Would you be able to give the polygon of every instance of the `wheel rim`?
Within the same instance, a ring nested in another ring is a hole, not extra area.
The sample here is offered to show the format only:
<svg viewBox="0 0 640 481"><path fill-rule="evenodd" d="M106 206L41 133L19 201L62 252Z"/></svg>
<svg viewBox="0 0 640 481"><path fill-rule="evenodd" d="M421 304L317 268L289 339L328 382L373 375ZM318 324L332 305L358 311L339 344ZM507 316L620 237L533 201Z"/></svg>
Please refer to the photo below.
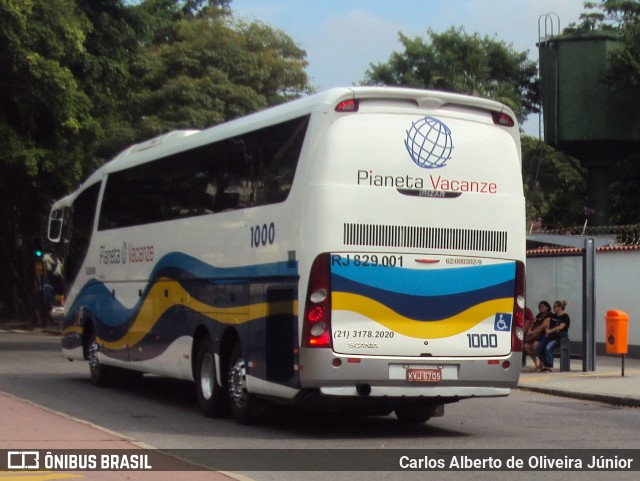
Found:
<svg viewBox="0 0 640 481"><path fill-rule="evenodd" d="M200 374L200 386L203 397L208 400L212 398L213 392L214 381L213 366L213 359L211 353L206 353L202 358Z"/></svg>
<svg viewBox="0 0 640 481"><path fill-rule="evenodd" d="M248 393L246 383L246 365L244 359L241 357L235 361L229 372L229 394L232 401L238 408L242 408L246 405L248 398Z"/></svg>
<svg viewBox="0 0 640 481"><path fill-rule="evenodd" d="M91 372L98 372L100 365L98 358L99 345L95 341L90 344L89 350L89 364Z"/></svg>

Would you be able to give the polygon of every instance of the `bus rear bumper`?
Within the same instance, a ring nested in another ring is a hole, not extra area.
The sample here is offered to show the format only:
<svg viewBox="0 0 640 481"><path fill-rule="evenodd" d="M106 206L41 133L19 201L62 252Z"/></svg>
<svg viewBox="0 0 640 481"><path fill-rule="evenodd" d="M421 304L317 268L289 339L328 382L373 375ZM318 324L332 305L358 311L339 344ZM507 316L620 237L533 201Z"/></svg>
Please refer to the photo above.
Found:
<svg viewBox="0 0 640 481"><path fill-rule="evenodd" d="M383 397L440 398L501 397L509 395L511 389L517 387L520 371L521 353L513 353L508 356L492 358L405 358L384 356L374 357L363 357L343 356L335 353L328 349L300 349L300 381L302 389L315 389L323 396L385 398Z"/></svg>
<svg viewBox="0 0 640 481"><path fill-rule="evenodd" d="M358 383L357 385L345 386L321 387L319 391L321 395L328 396L365 397L375 398L390 397L444 398L452 398L463 399L475 397L501 397L508 396L511 390L510 388L476 387L452 386L385 386L367 385L367 383Z"/></svg>

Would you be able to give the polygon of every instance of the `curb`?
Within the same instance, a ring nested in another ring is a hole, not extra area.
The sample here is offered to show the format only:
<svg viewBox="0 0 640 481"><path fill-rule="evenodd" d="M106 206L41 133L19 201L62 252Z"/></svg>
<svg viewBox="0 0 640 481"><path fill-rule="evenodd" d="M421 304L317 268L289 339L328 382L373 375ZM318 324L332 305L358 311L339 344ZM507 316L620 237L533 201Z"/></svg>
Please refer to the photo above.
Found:
<svg viewBox="0 0 640 481"><path fill-rule="evenodd" d="M518 386L517 389L527 391L557 396L597 402L623 407L629 407L636 408L640 407L640 399L629 397L625 397L602 394L580 392L563 390L555 388L549 388L529 386Z"/></svg>

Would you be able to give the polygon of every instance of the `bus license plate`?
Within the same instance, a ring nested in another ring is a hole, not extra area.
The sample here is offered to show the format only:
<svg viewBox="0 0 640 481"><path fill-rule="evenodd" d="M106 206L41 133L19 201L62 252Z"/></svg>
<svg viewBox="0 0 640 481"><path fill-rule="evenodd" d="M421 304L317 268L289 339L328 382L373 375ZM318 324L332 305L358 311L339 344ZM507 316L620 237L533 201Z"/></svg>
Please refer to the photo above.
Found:
<svg viewBox="0 0 640 481"><path fill-rule="evenodd" d="M442 373L441 369L410 368L406 370L406 380L409 382L442 382Z"/></svg>

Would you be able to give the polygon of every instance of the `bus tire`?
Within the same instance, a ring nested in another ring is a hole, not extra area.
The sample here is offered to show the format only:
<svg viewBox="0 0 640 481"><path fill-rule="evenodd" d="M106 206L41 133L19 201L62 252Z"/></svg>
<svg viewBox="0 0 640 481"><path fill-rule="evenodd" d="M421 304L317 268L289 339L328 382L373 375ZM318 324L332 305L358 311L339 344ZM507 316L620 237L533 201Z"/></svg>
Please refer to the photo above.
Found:
<svg viewBox="0 0 640 481"><path fill-rule="evenodd" d="M228 381L228 400L232 416L237 423L244 424L253 424L256 420L255 411L256 401L253 395L247 391L246 365L240 344L239 343L234 346L229 360Z"/></svg>
<svg viewBox="0 0 640 481"><path fill-rule="evenodd" d="M87 350L91 382L98 387L107 387L110 383L110 367L101 364L98 356L99 346L97 342L97 337L95 333L95 329L91 328Z"/></svg>
<svg viewBox="0 0 640 481"><path fill-rule="evenodd" d="M206 337L199 345L197 353L196 364L196 389L198 402L201 412L208 417L219 418L228 415L228 405L225 397L223 388L218 385L216 377L215 358L212 342L210 338Z"/></svg>
<svg viewBox="0 0 640 481"><path fill-rule="evenodd" d="M432 416L432 409L428 406L417 404L409 404L405 405L397 406L394 410L396 416L398 420L404 423L423 423L429 420Z"/></svg>

